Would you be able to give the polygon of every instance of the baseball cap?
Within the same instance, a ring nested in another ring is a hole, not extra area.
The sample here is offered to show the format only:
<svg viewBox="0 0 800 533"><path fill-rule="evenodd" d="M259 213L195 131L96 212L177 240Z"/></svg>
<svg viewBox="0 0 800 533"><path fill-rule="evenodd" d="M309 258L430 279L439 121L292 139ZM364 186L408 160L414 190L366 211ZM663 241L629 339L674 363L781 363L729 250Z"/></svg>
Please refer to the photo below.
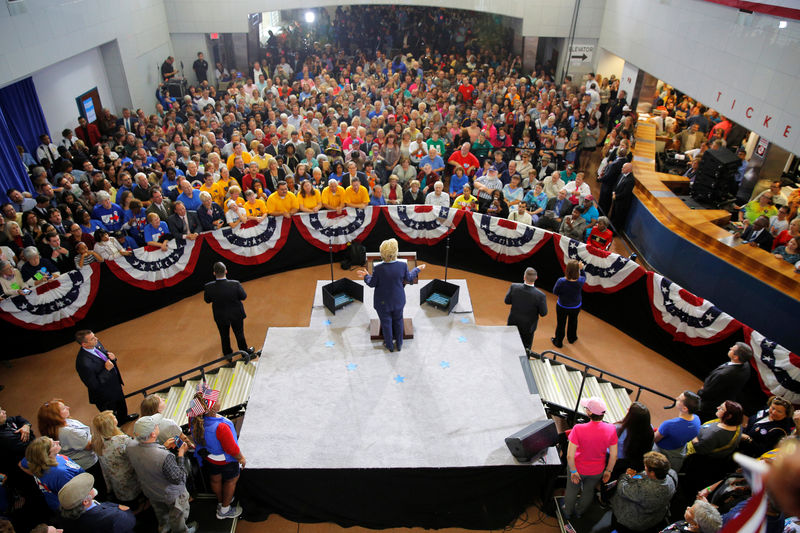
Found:
<svg viewBox="0 0 800 533"><path fill-rule="evenodd" d="M141 416L135 423L133 432L135 437L147 437L152 434L155 428L158 424L158 421L152 416Z"/></svg>
<svg viewBox="0 0 800 533"><path fill-rule="evenodd" d="M497 170L496 166L492 166L487 170L490 172L498 172L498 168Z"/></svg>
<svg viewBox="0 0 800 533"><path fill-rule="evenodd" d="M584 198L585 201L592 202L594 201L594 197L591 195L586 195Z"/></svg>
<svg viewBox="0 0 800 533"><path fill-rule="evenodd" d="M631 110L631 109L628 105L624 105L622 109L623 112L630 112Z"/></svg>
<svg viewBox="0 0 800 533"><path fill-rule="evenodd" d="M581 406L589 410L592 414L599 415L605 414L607 409L605 403L601 398L597 397L590 397L580 401Z"/></svg>
<svg viewBox="0 0 800 533"><path fill-rule="evenodd" d="M94 478L91 474L84 472L74 477L59 490L58 495L59 502L62 508L67 509L73 509L82 503L89 495L93 488Z"/></svg>

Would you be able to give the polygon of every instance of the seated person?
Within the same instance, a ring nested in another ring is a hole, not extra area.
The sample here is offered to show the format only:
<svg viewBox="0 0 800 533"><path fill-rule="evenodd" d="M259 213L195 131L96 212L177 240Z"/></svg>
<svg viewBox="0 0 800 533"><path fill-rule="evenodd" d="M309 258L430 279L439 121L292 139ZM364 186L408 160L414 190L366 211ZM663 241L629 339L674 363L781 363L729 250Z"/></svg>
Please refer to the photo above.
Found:
<svg viewBox="0 0 800 533"><path fill-rule="evenodd" d="M346 207L350 207L362 209L369 205L369 195L367 188L361 185L359 177L351 177L349 186L345 189L344 196L344 203Z"/></svg>
<svg viewBox="0 0 800 533"><path fill-rule="evenodd" d="M715 506L704 500L697 499L691 506L686 508L683 520L679 520L661 531L661 533L716 533L722 528L722 519L720 514Z"/></svg>
<svg viewBox="0 0 800 533"><path fill-rule="evenodd" d="M615 496L610 500L613 513L612 523L619 533L625 533L629 531L646 531L663 521L669 509L669 503L676 490L678 476L676 472L670 468L670 463L664 455L658 452L650 451L644 455L644 472L638 472L629 468L618 480Z"/></svg>
<svg viewBox="0 0 800 533"><path fill-rule="evenodd" d="M403 204L409 205L418 204L425 204L426 196L423 192L420 186L420 182L416 179L410 180L409 189L403 194Z"/></svg>
<svg viewBox="0 0 800 533"><path fill-rule="evenodd" d="M752 457L759 457L764 453L777 447L780 440L788 435L794 428L793 416L795 411L793 405L781 396L772 396L767 403L767 408L758 412L747 420L740 442L739 451Z"/></svg>
<svg viewBox="0 0 800 533"><path fill-rule="evenodd" d="M587 246L595 247L603 250L607 250L613 239L613 232L609 229L610 223L609 218L602 216L598 217L596 225L591 230L587 239Z"/></svg>
<svg viewBox="0 0 800 533"><path fill-rule="evenodd" d="M260 223L268 214L266 203L262 199L257 198L255 192L251 190L247 190L244 195L246 200L242 206L247 213L247 217L249 221L255 221Z"/></svg>
<svg viewBox="0 0 800 533"><path fill-rule="evenodd" d="M529 192L525 195L524 200L532 217L533 224L536 224L539 218L546 208L548 200L547 195L544 193L542 183L537 182Z"/></svg>
<svg viewBox="0 0 800 533"><path fill-rule="evenodd" d="M533 225L532 218L530 214L527 210L527 204L523 201L518 204L517 209L509 213L508 219L514 221L524 224L529 225Z"/></svg>
<svg viewBox="0 0 800 533"><path fill-rule="evenodd" d="M565 183L561 178L559 172L553 172L552 174L544 178L542 182L543 190L549 199L555 198L558 194L560 190L564 189Z"/></svg>
<svg viewBox="0 0 800 533"><path fill-rule="evenodd" d="M42 257L50 260L54 266L56 271L61 272L67 272L74 269L74 262L72 258L72 252L62 245L60 235L53 231L45 234L39 249Z"/></svg>
<svg viewBox="0 0 800 533"><path fill-rule="evenodd" d="M27 289L28 284L22 278L20 271L16 269L12 263L8 261L0 261L0 287L4 296L8 297L11 296L24 295L23 289Z"/></svg>
<svg viewBox="0 0 800 533"><path fill-rule="evenodd" d="M515 173L510 178L510 183L504 186L502 190L506 203L510 211L515 211L518 205L524 198L525 193L521 186L521 178L519 174Z"/></svg>
<svg viewBox="0 0 800 533"><path fill-rule="evenodd" d="M311 180L304 180L300 185L300 190L296 197L298 201L298 207L301 212L317 212L322 208L321 191L315 187ZM321 172L318 168L314 170L321 176Z"/></svg>
<svg viewBox="0 0 800 533"><path fill-rule="evenodd" d="M171 237L167 223L162 221L158 215L158 214L150 212L147 216L148 225L144 228L144 235L145 241L148 246L160 247L163 251L167 251L167 241Z"/></svg>
<svg viewBox="0 0 800 533"><path fill-rule="evenodd" d="M469 183L469 177L465 175L463 168L457 165L453 174L450 179L449 191L451 198L456 198L459 194L463 192L464 185Z"/></svg>
<svg viewBox="0 0 800 533"><path fill-rule="evenodd" d="M544 213L539 219L537 224L539 227L553 231L558 231L564 217L571 213L573 205L567 197L566 189L562 188L555 197L549 199Z"/></svg>
<svg viewBox="0 0 800 533"><path fill-rule="evenodd" d="M201 225L202 231L209 231L218 229L225 225L225 216L222 207L214 199L212 194L206 191L200 191L201 206L196 212Z"/></svg>
<svg viewBox="0 0 800 533"><path fill-rule="evenodd" d="M36 286L47 282L58 277L60 273L53 262L49 259L45 257L41 257L37 248L33 246L29 246L22 250L22 257L25 263L20 270L21 275L24 282L28 283L29 286Z"/></svg>
<svg viewBox="0 0 800 533"><path fill-rule="evenodd" d="M491 194L491 198L489 202L486 206L485 213L489 215L501 218L507 218L509 211L504 199L503 194L501 190L493 190Z"/></svg>
<svg viewBox="0 0 800 533"><path fill-rule="evenodd" d="M478 202L477 198L472 195L469 183L465 183L462 187L462 194L456 197L455 201L453 203L452 207L456 209L462 209L468 211L476 211Z"/></svg>
<svg viewBox="0 0 800 533"><path fill-rule="evenodd" d="M128 250L115 238L107 231L104 229L99 229L94 232L95 244L94 250L102 256L105 261L113 260L121 256L128 256L132 254L132 251Z"/></svg>
<svg viewBox="0 0 800 533"><path fill-rule="evenodd" d="M375 184L372 188L372 193L370 196L370 200L369 205L375 206L379 206L386 205L386 201L383 195L383 187L379 184Z"/></svg>
<svg viewBox="0 0 800 533"><path fill-rule="evenodd" d="M572 209L572 213L564 217L559 228L559 233L575 240L582 242L585 234L586 226L586 222L582 215L584 210L582 205L575 205Z"/></svg>
<svg viewBox="0 0 800 533"><path fill-rule="evenodd" d="M89 249L85 242L80 241L75 247L74 261L76 268L81 269L86 265L95 262L103 262L104 260L102 256L97 252Z"/></svg>
<svg viewBox="0 0 800 533"><path fill-rule="evenodd" d="M785 260L791 264L796 264L800 259L800 237L793 237L784 245L778 246L773 250L773 254L776 258Z"/></svg>
<svg viewBox="0 0 800 533"><path fill-rule="evenodd" d="M195 240L202 229L196 212L192 211L188 211L186 207L180 199L174 203L174 213L168 217L167 224L173 237L177 239L182 239ZM198 202L199 200L199 190L198 192Z"/></svg>
<svg viewBox="0 0 800 533"><path fill-rule="evenodd" d="M289 184L285 181L280 181L276 191L269 196L266 205L267 213L271 216L282 216L286 218L290 218L295 213L299 210L299 205L298 200L295 194L289 190Z"/></svg>
<svg viewBox="0 0 800 533"><path fill-rule="evenodd" d="M400 185L398 176L393 174L389 176L388 182L383 187L383 194L386 204L391 205L398 205L402 203L403 199L403 191Z"/></svg>
<svg viewBox="0 0 800 533"><path fill-rule="evenodd" d="M436 181L433 186L433 191L427 194L425 200L425 204L444 207L450 207L450 197L443 192L444 184L440 181Z"/></svg>
<svg viewBox="0 0 800 533"><path fill-rule="evenodd" d="M733 234L736 236L740 236L743 242L749 244L754 247L759 247L767 251L771 250L773 239L768 230L769 219L765 216L760 216L751 224L745 222L746 227L743 232Z"/></svg>
<svg viewBox="0 0 800 533"><path fill-rule="evenodd" d="M237 228L241 223L247 222L248 218L247 211L233 199L229 199L226 206L227 210L225 214L227 225L232 228Z"/></svg>
<svg viewBox="0 0 800 533"><path fill-rule="evenodd" d="M94 476L85 472L71 478L58 492L58 500L60 504L60 514L65 520L65 524L69 530L82 531L92 531L98 533L133 533L137 518L128 506L105 502L98 502L93 499L98 494L94 487Z"/></svg>
<svg viewBox="0 0 800 533"><path fill-rule="evenodd" d="M773 196L771 192L766 191L761 195L760 195L758 200L752 200L746 204L739 214L739 220L742 221L746 220L752 225L761 216L765 216L768 222L770 217L777 215L778 211L776 207L773 204Z"/></svg>
<svg viewBox="0 0 800 533"><path fill-rule="evenodd" d="M683 462L685 445L697 436L701 425L699 417L695 414L700 405L700 398L695 392L685 391L676 398L676 406L679 416L661 423L655 433L654 439L655 445L654 449L667 457L673 469L679 471Z"/></svg>
<svg viewBox="0 0 800 533"><path fill-rule="evenodd" d="M335 178L331 177L328 182L328 186L323 189L321 196L322 207L327 210L334 210L340 213L344 208L344 196L345 188L339 185L339 181Z"/></svg>

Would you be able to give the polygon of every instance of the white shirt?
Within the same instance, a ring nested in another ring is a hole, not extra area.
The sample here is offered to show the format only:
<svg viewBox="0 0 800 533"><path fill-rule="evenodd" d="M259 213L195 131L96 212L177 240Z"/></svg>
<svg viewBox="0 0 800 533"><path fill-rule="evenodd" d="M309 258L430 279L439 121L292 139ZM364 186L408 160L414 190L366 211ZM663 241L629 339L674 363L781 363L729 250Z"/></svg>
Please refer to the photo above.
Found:
<svg viewBox="0 0 800 533"><path fill-rule="evenodd" d="M442 191L438 196L435 191L432 192L428 193L425 200L425 204L446 207L450 207L450 197Z"/></svg>
<svg viewBox="0 0 800 533"><path fill-rule="evenodd" d="M565 187L568 193L568 195L572 195L576 194L576 188L577 190L577 195L581 197L587 196L591 194L591 190L587 183L582 183L580 187L577 187L576 181L572 181L567 183Z"/></svg>

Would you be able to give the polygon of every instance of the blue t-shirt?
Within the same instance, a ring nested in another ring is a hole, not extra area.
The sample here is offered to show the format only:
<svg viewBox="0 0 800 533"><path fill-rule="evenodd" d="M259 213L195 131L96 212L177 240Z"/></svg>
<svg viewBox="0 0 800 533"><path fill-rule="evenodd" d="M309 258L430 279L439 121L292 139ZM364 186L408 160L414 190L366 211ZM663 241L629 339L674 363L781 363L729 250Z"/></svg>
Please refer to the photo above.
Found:
<svg viewBox="0 0 800 533"><path fill-rule="evenodd" d="M144 229L144 237L145 243L156 241L163 235L169 233L168 225L163 221L159 223L158 228L154 228L151 224L147 224Z"/></svg>
<svg viewBox="0 0 800 533"><path fill-rule="evenodd" d="M464 185L469 184L469 179L467 175L462 174L460 178L455 172L450 179L450 193L455 193L462 194Z"/></svg>
<svg viewBox="0 0 800 533"><path fill-rule="evenodd" d="M184 193L182 193L177 197L177 201L181 201L185 206L187 210L195 211L199 209L202 204L200 200L200 191L196 189L193 189L191 198Z"/></svg>
<svg viewBox="0 0 800 533"><path fill-rule="evenodd" d="M119 231L123 226L125 219L124 211L118 204L112 203L109 209L107 209L101 204L99 203L94 206L92 218L101 221L107 230L111 232Z"/></svg>
<svg viewBox="0 0 800 533"><path fill-rule="evenodd" d="M73 478L84 471L80 466L65 456L59 454L56 458L58 465L50 467L41 477L34 477L37 484L44 497L47 504L53 511L58 511L60 505L58 497L59 490ZM29 469L27 459L23 459L21 463L24 468Z"/></svg>
<svg viewBox="0 0 800 533"><path fill-rule="evenodd" d="M659 426L658 431L663 437L656 445L665 450L673 450L681 447L698 435L701 424L699 417L693 414L692 422L679 417L668 420L664 422Z"/></svg>

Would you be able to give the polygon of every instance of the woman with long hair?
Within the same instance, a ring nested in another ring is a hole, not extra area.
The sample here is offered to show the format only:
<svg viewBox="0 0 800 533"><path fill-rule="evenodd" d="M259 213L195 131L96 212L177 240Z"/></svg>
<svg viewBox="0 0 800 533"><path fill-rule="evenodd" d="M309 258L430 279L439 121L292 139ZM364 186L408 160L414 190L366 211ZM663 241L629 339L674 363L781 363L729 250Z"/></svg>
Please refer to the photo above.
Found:
<svg viewBox="0 0 800 533"><path fill-rule="evenodd" d="M653 449L654 439L654 430L651 424L651 416L649 410L643 403L637 401L631 404L627 413L623 419L615 424L618 437L618 457L612 477L625 471L629 468L639 471L644 468L643 461L644 454Z"/></svg>
<svg viewBox="0 0 800 533"><path fill-rule="evenodd" d="M118 503L126 504L133 508L137 508L137 501L142 494L139 481L127 455L126 450L127 446L133 439L121 431L113 411L107 410L95 416L92 422L92 448L98 458L106 484Z"/></svg>
<svg viewBox="0 0 800 533"><path fill-rule="evenodd" d="M101 501L106 499L106 485L103 477L103 473L97 456L93 450L91 428L77 420L70 418L70 408L60 399L56 398L44 403L38 410L37 416L39 431L45 436L59 442L64 454L86 471L95 477L95 487L98 492L98 496Z"/></svg>
<svg viewBox="0 0 800 533"><path fill-rule="evenodd" d="M571 260L566 264L565 276L558 279L553 289L553 294L558 297L556 309L557 313L557 322L555 335L551 340L556 347L562 347L566 328L567 341L572 344L578 340L577 334L578 316L580 312L582 303L582 292L586 279L582 272L584 267L582 262L575 260Z"/></svg>
<svg viewBox="0 0 800 533"><path fill-rule="evenodd" d="M41 491L48 506L53 511L58 511L60 507L58 496L59 490L73 478L85 470L65 455L60 454L61 446L59 442L46 436L42 436L33 440L25 450L25 457L19 464L20 469L35 478L38 486Z"/></svg>
<svg viewBox="0 0 800 533"><path fill-rule="evenodd" d="M240 471L240 466L245 467L246 460L238 445L236 431L231 421L217 413L219 403L214 402L210 405L199 391L196 397L204 407L204 411L191 420L191 433L196 445L196 454L201 460L201 464L208 474L211 487L218 500L216 515L218 519L234 518L240 515L242 511L239 506L231 507L234 494Z"/></svg>

